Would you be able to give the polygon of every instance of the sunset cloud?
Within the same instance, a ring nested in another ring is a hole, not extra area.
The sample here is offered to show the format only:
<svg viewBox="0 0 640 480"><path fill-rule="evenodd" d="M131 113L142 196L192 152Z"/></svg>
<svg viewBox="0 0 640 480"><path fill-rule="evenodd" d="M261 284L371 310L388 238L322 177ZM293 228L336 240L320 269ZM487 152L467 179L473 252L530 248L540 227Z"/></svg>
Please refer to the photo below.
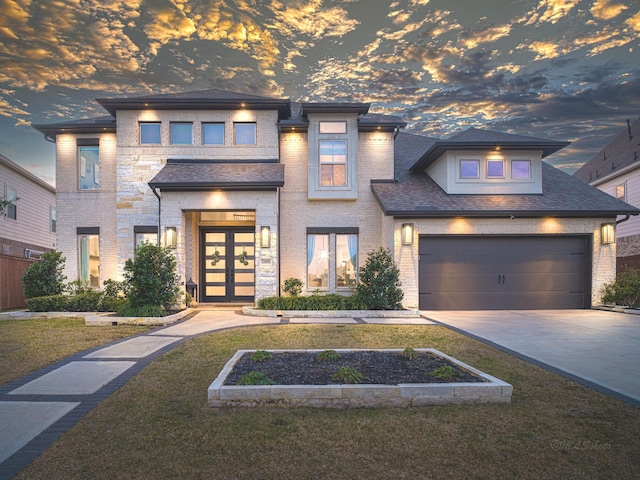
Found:
<svg viewBox="0 0 640 480"><path fill-rule="evenodd" d="M614 3L610 0L596 0L593 4L590 10L594 17L599 19L608 20L617 16L629 7L625 5L620 3Z"/></svg>

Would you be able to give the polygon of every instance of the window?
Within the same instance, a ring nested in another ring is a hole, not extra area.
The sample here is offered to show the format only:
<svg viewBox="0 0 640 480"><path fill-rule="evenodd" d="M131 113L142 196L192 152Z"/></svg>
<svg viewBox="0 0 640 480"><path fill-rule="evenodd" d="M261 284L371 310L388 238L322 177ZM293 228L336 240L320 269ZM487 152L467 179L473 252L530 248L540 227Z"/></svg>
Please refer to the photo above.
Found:
<svg viewBox="0 0 640 480"><path fill-rule="evenodd" d="M512 160L512 178L517 179L530 178L531 174L531 162L528 160Z"/></svg>
<svg viewBox="0 0 640 480"><path fill-rule="evenodd" d="M616 188L615 194L616 198L622 201L626 201L626 185L624 182L623 184L617 185Z"/></svg>
<svg viewBox="0 0 640 480"><path fill-rule="evenodd" d="M479 160L462 159L464 160L460 160L460 178L465 179L475 179L479 178Z"/></svg>
<svg viewBox="0 0 640 480"><path fill-rule="evenodd" d="M7 187L6 188L5 200L10 203L5 206L5 213L6 217L17 220L17 199L18 201L17 192L16 188Z"/></svg>
<svg viewBox="0 0 640 480"><path fill-rule="evenodd" d="M100 184L99 173L99 146L79 146L79 156L80 160L79 173L79 190L94 190L99 188Z"/></svg>
<svg viewBox="0 0 640 480"><path fill-rule="evenodd" d="M319 133L324 134L345 134L347 129L346 122L344 121L320 121L319 124Z"/></svg>
<svg viewBox="0 0 640 480"><path fill-rule="evenodd" d="M336 234L336 286L339 287L356 287L357 264L358 242L357 234Z"/></svg>
<svg viewBox="0 0 640 480"><path fill-rule="evenodd" d="M321 140L319 145L320 151L320 186L342 186L346 185L346 158L347 142L343 140Z"/></svg>
<svg viewBox="0 0 640 480"><path fill-rule="evenodd" d="M188 145L192 144L192 123L170 123L171 131L171 145Z"/></svg>
<svg viewBox="0 0 640 480"><path fill-rule="evenodd" d="M156 246L158 242L158 226L134 226L135 248L136 248L146 241Z"/></svg>
<svg viewBox="0 0 640 480"><path fill-rule="evenodd" d="M357 228L339 228L329 229L307 228L307 244L307 288L311 290L318 289L336 289L354 287L357 282L358 237Z"/></svg>
<svg viewBox="0 0 640 480"><path fill-rule="evenodd" d="M307 262L308 268L308 288L312 289L317 288L328 288L329 274L329 234L312 234L308 236Z"/></svg>
<svg viewBox="0 0 640 480"><path fill-rule="evenodd" d="M79 276L79 280L87 282L92 288L100 288L100 259L99 236L99 227L90 227L88 228L77 228L78 242L78 257L79 263L78 268Z"/></svg>
<svg viewBox="0 0 640 480"><path fill-rule="evenodd" d="M203 131L202 132L203 144L212 145L224 145L224 123L204 123L202 126Z"/></svg>
<svg viewBox="0 0 640 480"><path fill-rule="evenodd" d="M234 143L237 145L256 145L256 123L234 123Z"/></svg>
<svg viewBox="0 0 640 480"><path fill-rule="evenodd" d="M50 206L50 231L53 233L57 232L56 231L56 214L57 216L56 210L56 206Z"/></svg>
<svg viewBox="0 0 640 480"><path fill-rule="evenodd" d="M504 160L487 160L487 178L505 178L504 171Z"/></svg>
<svg viewBox="0 0 640 480"><path fill-rule="evenodd" d="M161 123L139 123L140 131L140 144L161 144Z"/></svg>

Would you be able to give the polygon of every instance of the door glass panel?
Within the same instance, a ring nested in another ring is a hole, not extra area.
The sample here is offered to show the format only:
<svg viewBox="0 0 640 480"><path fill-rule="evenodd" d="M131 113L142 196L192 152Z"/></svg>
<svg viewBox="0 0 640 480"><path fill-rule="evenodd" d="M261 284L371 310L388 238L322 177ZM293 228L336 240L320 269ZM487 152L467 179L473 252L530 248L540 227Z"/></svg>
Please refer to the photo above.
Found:
<svg viewBox="0 0 640 480"><path fill-rule="evenodd" d="M235 277L235 281L239 283L253 283L254 281L254 273L252 272L236 272Z"/></svg>
<svg viewBox="0 0 640 480"><path fill-rule="evenodd" d="M235 257L234 266L235 270L253 270L255 265L254 264L254 259L252 258L246 257L246 259L244 259L244 264L241 260L241 258Z"/></svg>
<svg viewBox="0 0 640 480"><path fill-rule="evenodd" d="M234 236L234 241L237 243L245 243L254 244L255 242L254 237L254 233L253 232L249 232L247 233L235 233Z"/></svg>
<svg viewBox="0 0 640 480"><path fill-rule="evenodd" d="M205 281L208 283L224 283L225 281L225 273L223 272L215 273L211 273L207 272L206 275Z"/></svg>
<svg viewBox="0 0 640 480"><path fill-rule="evenodd" d="M238 296L253 296L254 294L254 286L242 286L236 285L235 288L235 295Z"/></svg>
<svg viewBox="0 0 640 480"><path fill-rule="evenodd" d="M225 286L207 286L206 289L205 295L208 296L225 296L226 293Z"/></svg>

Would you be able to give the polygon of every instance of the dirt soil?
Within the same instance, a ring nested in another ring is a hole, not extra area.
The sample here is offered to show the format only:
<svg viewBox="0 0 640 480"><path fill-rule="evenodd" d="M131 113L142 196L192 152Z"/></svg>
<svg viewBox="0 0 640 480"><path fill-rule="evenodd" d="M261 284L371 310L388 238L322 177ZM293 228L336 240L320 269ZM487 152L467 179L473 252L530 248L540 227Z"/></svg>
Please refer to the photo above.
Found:
<svg viewBox="0 0 640 480"><path fill-rule="evenodd" d="M484 382L482 378L458 366L429 352L416 352L416 358L411 359L398 354L401 352L384 352L364 351L358 352L341 353L341 359L330 361L322 361L317 358L317 353L293 352L274 353L272 359L254 363L250 358L251 354L245 353L236 364L226 380L224 385L237 385L244 374L256 371L264 373L277 385L324 385L340 383L330 377L341 367L352 367L363 375L363 380L359 383L391 385L406 383ZM429 372L445 365L453 367L456 373L453 378L440 378Z"/></svg>

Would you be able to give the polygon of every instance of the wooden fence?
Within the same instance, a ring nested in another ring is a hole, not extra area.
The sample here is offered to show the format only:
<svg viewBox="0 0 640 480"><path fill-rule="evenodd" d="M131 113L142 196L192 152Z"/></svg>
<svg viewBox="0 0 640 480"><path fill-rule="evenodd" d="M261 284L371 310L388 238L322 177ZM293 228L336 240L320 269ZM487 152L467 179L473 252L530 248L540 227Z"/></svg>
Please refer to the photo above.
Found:
<svg viewBox="0 0 640 480"><path fill-rule="evenodd" d="M16 309L26 307L23 291L22 277L23 273L34 261L22 258L0 255L0 310Z"/></svg>

